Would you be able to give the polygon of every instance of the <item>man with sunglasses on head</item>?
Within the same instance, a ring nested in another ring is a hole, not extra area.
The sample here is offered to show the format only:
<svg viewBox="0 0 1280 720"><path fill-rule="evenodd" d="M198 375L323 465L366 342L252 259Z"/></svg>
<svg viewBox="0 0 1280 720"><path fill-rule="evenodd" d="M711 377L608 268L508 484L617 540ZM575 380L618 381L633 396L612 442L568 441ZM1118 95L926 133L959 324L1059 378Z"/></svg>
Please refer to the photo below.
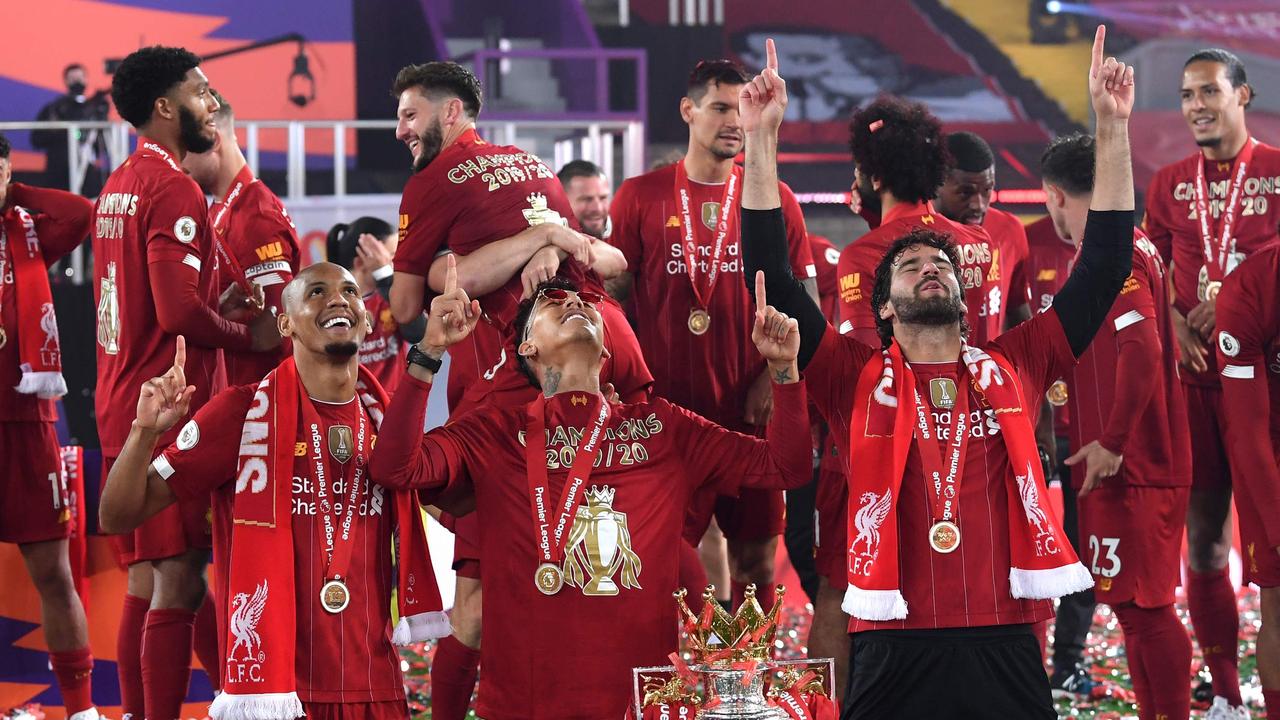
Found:
<svg viewBox="0 0 1280 720"><path fill-rule="evenodd" d="M519 407L487 405L425 435L420 434L433 378L445 350L464 340L480 321L480 307L457 284L450 257L444 294L432 300L425 337L410 353L410 366L391 405L370 467L373 474L392 487L418 489L441 504L471 496L480 514L485 616L478 716L596 720L621 717L628 706L633 667L665 663L678 644L674 618L681 530L690 500L702 488L733 495L746 486L783 490L809 481L810 437L794 430L807 424L805 394L794 362L799 345L796 323L767 305L761 277L752 339L767 362L775 406L765 440L731 432L661 398L613 405L601 393L600 367L606 357L600 308L608 300L561 279L544 283L519 308L511 347L530 383L540 391L532 401Z"/></svg>
<svg viewBox="0 0 1280 720"><path fill-rule="evenodd" d="M743 151L743 134L738 115L737 94L749 77L742 65L730 60L699 61L692 72L678 110L689 127L688 151L678 162L623 182L610 208L613 230L609 241L626 255L627 267L610 285L620 300L632 300L638 339L655 379L654 392L729 429L755 434L769 422L770 398L768 374L749 340L753 305L743 285L738 222L743 176L734 159ZM696 548L714 517L729 542L730 572L735 607L748 583L771 589L777 538L784 529L782 493L749 491L739 500L705 493L697 499L686 526L686 539ZM817 298L816 275L800 207L790 190L780 182L791 268ZM772 591L761 591L766 604Z"/></svg>
<svg viewBox="0 0 1280 720"><path fill-rule="evenodd" d="M516 147L490 144L481 139L474 126L482 105L481 87L472 73L454 62L434 62L402 68L395 80L392 93L397 99L397 137L412 151L414 173L404 189L390 302L393 316L402 325L420 317L429 295L443 291L445 254L454 254L459 285L482 303L482 317L474 332L451 349L448 391L452 419L486 403L518 408L535 394L519 372L511 346L516 308L539 282L559 275L603 294L603 280L625 268L625 260L615 248L577 231L573 210L557 177L539 158ZM456 535L454 567L458 576L452 620L455 633L441 642L432 665L433 716L439 720L460 720L465 716L475 682L481 635L480 563L476 541L479 519L471 513L451 523ZM602 373L624 399L644 397L652 381L634 336L619 305L611 302L601 306L608 359Z"/></svg>

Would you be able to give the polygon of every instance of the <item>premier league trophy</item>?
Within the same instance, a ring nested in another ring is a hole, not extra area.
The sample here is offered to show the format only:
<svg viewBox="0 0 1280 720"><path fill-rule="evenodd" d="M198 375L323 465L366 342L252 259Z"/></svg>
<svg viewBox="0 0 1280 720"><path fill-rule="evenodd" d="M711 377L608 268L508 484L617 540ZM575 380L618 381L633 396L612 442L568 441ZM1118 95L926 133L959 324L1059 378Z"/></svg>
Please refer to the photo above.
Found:
<svg viewBox="0 0 1280 720"><path fill-rule="evenodd" d="M777 586L777 602L766 615L756 598L754 584L747 588L743 603L731 617L715 598L713 585L704 591L702 613L695 615L685 603L686 589L676 591L681 625L689 640L690 661L686 662L678 653L671 656L676 665L635 669L635 716L646 720L650 718L701 720L826 720L835 718L836 711L823 678L829 678L834 663L830 660L772 660L772 650L785 587Z"/></svg>

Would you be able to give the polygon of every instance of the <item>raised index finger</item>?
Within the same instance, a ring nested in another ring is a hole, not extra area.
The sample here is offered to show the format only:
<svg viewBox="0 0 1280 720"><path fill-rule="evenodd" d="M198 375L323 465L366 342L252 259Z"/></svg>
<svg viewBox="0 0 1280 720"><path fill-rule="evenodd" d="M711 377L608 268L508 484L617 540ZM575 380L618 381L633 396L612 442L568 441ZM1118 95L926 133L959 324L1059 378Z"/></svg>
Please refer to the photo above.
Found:
<svg viewBox="0 0 1280 720"><path fill-rule="evenodd" d="M768 38L766 41L766 55L767 57L766 68L772 69L776 72L778 69L778 62L775 44L772 38Z"/></svg>
<svg viewBox="0 0 1280 720"><path fill-rule="evenodd" d="M173 368L182 371L185 365L185 361L186 353L184 336L178 335L176 338L176 344Z"/></svg>
<svg viewBox="0 0 1280 720"><path fill-rule="evenodd" d="M763 311L767 306L766 290L765 275L762 270L758 270L755 277L756 301L756 305L757 311Z"/></svg>
<svg viewBox="0 0 1280 720"><path fill-rule="evenodd" d="M446 259L446 276L444 290L445 295L451 293L457 288L457 277L456 258L454 254L450 252Z"/></svg>
<svg viewBox="0 0 1280 720"><path fill-rule="evenodd" d="M1106 32L1105 25L1099 25L1096 31L1092 49L1092 54L1090 74L1091 77L1097 77L1101 69L1104 59L1104 44Z"/></svg>

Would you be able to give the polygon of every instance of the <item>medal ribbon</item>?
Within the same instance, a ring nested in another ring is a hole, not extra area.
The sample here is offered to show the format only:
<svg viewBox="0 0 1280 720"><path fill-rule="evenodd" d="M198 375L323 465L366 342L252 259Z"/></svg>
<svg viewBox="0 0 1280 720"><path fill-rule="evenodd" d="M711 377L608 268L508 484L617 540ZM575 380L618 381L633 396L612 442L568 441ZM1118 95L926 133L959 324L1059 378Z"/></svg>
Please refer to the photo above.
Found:
<svg viewBox="0 0 1280 720"><path fill-rule="evenodd" d="M690 182L686 173L683 159L676 164L676 201L681 213L681 224L683 232L683 247L691 288L699 307L706 310L719 273L720 263L731 227L736 227L737 214L734 209L741 179L739 168L734 166L726 183L722 197L709 271L706 276L705 293L700 291L698 279L697 246L691 212Z"/></svg>
<svg viewBox="0 0 1280 720"><path fill-rule="evenodd" d="M324 577L329 580L346 576L354 544L353 539L362 480L366 470L366 462L371 450L366 441L371 439L367 429L367 415L362 403L356 402L359 414L359 421L355 452L347 463L336 463L340 468L337 474L350 486L346 495L346 507L342 509L341 526L335 527L337 514L330 500L325 454L323 447L325 439L321 435L322 422L311 399L302 393L302 421L309 434L312 470L311 477L316 483L316 493L318 508L324 526L326 561Z"/></svg>
<svg viewBox="0 0 1280 720"><path fill-rule="evenodd" d="M528 420L525 440L527 473L532 517L541 562L559 564L562 560L569 522L574 514L601 450L604 427L609 414L608 404L597 394L590 395L590 409L595 418L584 434L565 479L554 529L549 524L548 492L549 480L546 463L546 440L545 396L540 395L528 405Z"/></svg>
<svg viewBox="0 0 1280 720"><path fill-rule="evenodd" d="M235 259L218 238L216 232L211 234L215 251L218 255L221 261L229 267L233 279L249 297L253 296L252 289L245 278L243 270ZM142 148L158 155L175 171L186 174L178 165L166 149L153 142L144 142ZM228 194L227 199L217 217L212 224L216 227L229 208L231 203L239 193L241 183L245 174L250 173L247 164L237 176L237 183L234 189Z"/></svg>
<svg viewBox="0 0 1280 720"><path fill-rule="evenodd" d="M1226 260L1231 240L1236 211L1240 201L1241 191L1247 168L1253 156L1255 142L1251 137L1236 158L1234 172L1227 194L1227 201L1221 221L1221 236L1217 240L1218 247L1216 266L1226 275ZM1206 267L1215 265L1213 244L1215 240L1212 233L1209 217L1205 172L1205 158L1202 152L1198 158L1195 191L1196 211L1200 224Z"/></svg>
<svg viewBox="0 0 1280 720"><path fill-rule="evenodd" d="M968 441L968 420L969 394L966 373L962 370L956 380L956 399L951 411L953 416L949 438L947 465L944 465L938 442L931 434L931 415L923 399L918 380L914 392L917 417L915 436L926 478L931 481L933 492L932 521L956 522L958 517L959 487ZM951 498L947 498L947 490L951 490Z"/></svg>

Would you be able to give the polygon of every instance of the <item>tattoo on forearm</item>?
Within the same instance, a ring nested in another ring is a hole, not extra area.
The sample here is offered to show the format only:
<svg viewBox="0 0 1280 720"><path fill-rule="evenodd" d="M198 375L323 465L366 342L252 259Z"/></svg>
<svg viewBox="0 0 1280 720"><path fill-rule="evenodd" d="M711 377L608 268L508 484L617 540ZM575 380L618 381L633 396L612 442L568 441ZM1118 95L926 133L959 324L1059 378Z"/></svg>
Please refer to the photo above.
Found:
<svg viewBox="0 0 1280 720"><path fill-rule="evenodd" d="M787 384L792 380L791 369L792 368L789 367L774 371L774 381L778 384Z"/></svg>

